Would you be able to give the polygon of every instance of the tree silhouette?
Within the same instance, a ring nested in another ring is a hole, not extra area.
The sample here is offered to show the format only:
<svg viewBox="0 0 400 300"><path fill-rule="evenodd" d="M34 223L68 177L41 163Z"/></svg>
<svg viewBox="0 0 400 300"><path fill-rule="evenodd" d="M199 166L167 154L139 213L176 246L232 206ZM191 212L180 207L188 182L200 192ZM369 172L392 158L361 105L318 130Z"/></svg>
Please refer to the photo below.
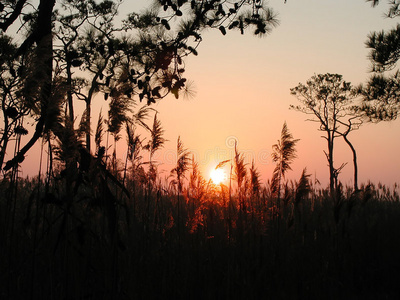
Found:
<svg viewBox="0 0 400 300"><path fill-rule="evenodd" d="M400 13L400 3L397 2L399 1L388 0L389 8L389 9L387 12L387 17L393 18L394 17L398 16ZM371 2L372 6L377 6L380 2L380 0L366 0L366 2Z"/></svg>
<svg viewBox="0 0 400 300"><path fill-rule="evenodd" d="M45 127L46 120L53 117L49 113L48 108L52 106L53 99L52 76L53 63L52 58L53 45L52 40L52 12L55 4L55 0L41 0L38 5L36 13L25 14L21 11L28 6L24 1L13 2L15 1L6 2L0 14L2 34L6 32L22 13L24 23L31 24L30 29L27 36L20 45L16 47L15 58L20 57L24 58L31 55L32 61L27 71L24 86L22 90L25 102L36 108L38 116L34 133L29 140L20 150L13 159L7 162L3 169L7 170L24 160L25 154L36 142L41 136ZM36 18L33 20L34 14Z"/></svg>
<svg viewBox="0 0 400 300"><path fill-rule="evenodd" d="M370 78L365 86L361 86L364 102L362 107L364 111L369 118L369 121L376 122L393 120L397 118L400 110L400 75L398 69L396 72L387 74L387 72L391 71L395 68L400 56L400 23L394 28L387 31L373 32L367 37L366 46L370 50L369 57L372 65L371 70L374 74ZM400 3L397 1L388 1L389 5L389 9L386 17L393 18L400 16ZM371 2L373 6L379 5L380 0L367 0L367 2Z"/></svg>
<svg viewBox="0 0 400 300"><path fill-rule="evenodd" d="M335 138L342 137L351 149L353 154L354 174L354 189L358 190L358 173L356 152L354 147L348 138L349 133L354 130L359 128L362 123L361 115L358 113L360 108L355 105L355 99L357 95L356 90L352 88L351 83L344 81L341 74L320 74L312 76L305 84L300 83L297 87L291 89L291 94L295 96L299 100L302 105L291 105L290 108L308 115L313 116L307 120L320 123L319 130L325 132L324 138L326 139L328 151L324 151L328 162L330 178L330 192L333 197L335 189L335 182L340 171L344 166L337 168L334 167L334 152Z"/></svg>
<svg viewBox="0 0 400 300"><path fill-rule="evenodd" d="M18 95L18 93L24 86L24 66L22 65L29 63L25 60L24 62L22 59L14 58L14 54L17 49L16 45L12 43L11 38L4 35L0 35L0 82L1 106L2 114L0 132L0 169L3 164L8 144L11 138L15 138L19 135L23 135L28 133L23 124L23 117L28 115L29 113L34 107L30 107L24 103Z"/></svg>
<svg viewBox="0 0 400 300"><path fill-rule="evenodd" d="M5 169L9 169L23 160L26 153L36 142L42 136L47 119L51 117L48 108L50 103L56 101L55 95L64 101L65 109L58 112L66 111L70 120L67 124L62 117L48 128L61 140L65 130L74 131L74 121L77 114L74 102L80 100L85 101L86 111L80 114L86 123L85 147L91 154L91 106L96 93L102 93L105 99L111 98L115 107L130 107L136 101L143 101L149 105L172 93L176 98L187 89L187 81L183 74L185 70L184 59L190 55L198 55L197 48L202 40L202 32L209 28L216 29L225 35L227 31L236 29L243 33L247 29L252 29L255 35L265 35L278 24L275 13L260 0L241 1L199 0L162 0L154 1L154 6L143 14L131 13L119 23L115 17L119 10L119 1L106 0L99 2L92 0L79 1L73 0L60 2L61 9L56 9L54 0L40 0L37 6L21 1L5 1L0 12L0 28L3 37L10 30L12 24L28 29L26 33L20 31L15 36L16 45L15 58L32 57L25 86L30 88L26 102L38 108L35 112L36 128L30 139L13 159L7 162ZM54 93L53 82L60 82L64 88L64 94ZM125 115L129 114L130 110L126 108ZM124 122L128 117L120 118Z"/></svg>

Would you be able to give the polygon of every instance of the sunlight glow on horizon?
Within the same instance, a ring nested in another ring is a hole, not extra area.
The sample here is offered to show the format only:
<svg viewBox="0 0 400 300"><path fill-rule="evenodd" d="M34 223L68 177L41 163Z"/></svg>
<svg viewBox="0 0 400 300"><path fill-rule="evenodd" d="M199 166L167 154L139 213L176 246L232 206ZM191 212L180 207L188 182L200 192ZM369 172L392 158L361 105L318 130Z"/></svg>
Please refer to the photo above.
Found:
<svg viewBox="0 0 400 300"><path fill-rule="evenodd" d="M215 184L219 184L226 180L226 175L224 170L220 168L216 169L213 169L210 173L210 177L213 183Z"/></svg>

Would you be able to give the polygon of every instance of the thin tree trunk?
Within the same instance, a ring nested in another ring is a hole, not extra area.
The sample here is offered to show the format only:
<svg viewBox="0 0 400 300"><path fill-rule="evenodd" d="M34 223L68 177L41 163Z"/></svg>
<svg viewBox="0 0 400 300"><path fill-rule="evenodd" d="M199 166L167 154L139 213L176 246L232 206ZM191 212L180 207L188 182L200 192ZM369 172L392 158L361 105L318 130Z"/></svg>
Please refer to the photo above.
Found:
<svg viewBox="0 0 400 300"><path fill-rule="evenodd" d="M2 167L6 153L6 151L9 139L9 135L8 134L10 130L9 131L9 126L8 117L6 113L6 109L5 105L6 99L6 93L4 93L2 101L2 106L1 108L3 113L4 123L4 128L3 135L0 142L0 148L1 146L0 155L0 169L1 171ZM2 146L1 144L2 142Z"/></svg>
<svg viewBox="0 0 400 300"><path fill-rule="evenodd" d="M335 133L329 132L328 133L328 152L327 157L329 166L330 178L330 191L331 197L334 197L335 189L335 175L334 173L335 171L333 163L333 155L334 143L333 138L334 140L333 134Z"/></svg>
<svg viewBox="0 0 400 300"><path fill-rule="evenodd" d="M86 148L89 154L90 152L91 154L91 138L90 129L91 121L90 123L91 117L91 99L92 95L90 92L88 98L86 101L86 113L86 131L87 129L86 136Z"/></svg>
<svg viewBox="0 0 400 300"><path fill-rule="evenodd" d="M348 140L347 135L343 135L343 137L346 143L347 143L351 150L353 155L354 175L354 191L358 191L358 173L357 158L356 151L354 147L350 141Z"/></svg>
<svg viewBox="0 0 400 300"><path fill-rule="evenodd" d="M72 125L74 121L73 96L72 95L72 79L71 64L68 60L66 69L67 73L67 83L68 89L67 93L68 105L69 119Z"/></svg>

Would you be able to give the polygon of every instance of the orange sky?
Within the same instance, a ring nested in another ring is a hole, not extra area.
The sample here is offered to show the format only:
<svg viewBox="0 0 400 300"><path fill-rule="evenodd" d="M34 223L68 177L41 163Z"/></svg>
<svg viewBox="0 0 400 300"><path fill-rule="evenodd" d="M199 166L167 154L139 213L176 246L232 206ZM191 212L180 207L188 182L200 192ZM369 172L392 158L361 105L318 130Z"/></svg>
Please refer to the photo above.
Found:
<svg viewBox="0 0 400 300"><path fill-rule="evenodd" d="M293 165L293 171L288 174L289 179L298 179L304 166L321 181L324 187L328 184L328 172L327 163L323 150L327 148L316 123L304 121L306 116L288 109L289 105L298 103L296 98L290 95L290 88L318 73L338 73L355 85L365 82L368 76L369 61L364 43L369 32L393 27L397 20L383 19L384 5L374 9L362 0L288 0L286 5L282 0L274 0L269 3L279 14L281 24L268 36L262 39L254 37L249 33L242 36L237 32L228 31L225 37L218 31L210 31L203 34L203 41L198 50L199 56L190 58L186 63L186 77L194 81L197 93L194 99L184 100L170 97L153 106L159 111L159 117L166 131L166 137L169 141L157 155L166 176L172 167L169 162L173 160L178 136L180 135L184 145L195 153L205 176L219 161L232 158L233 149L230 143L234 137L238 142L239 150L245 154L249 162L254 159L264 181L270 178L273 168L271 157L272 146L279 139L282 126L285 120L294 137L300 139L298 146L298 158ZM358 131L351 133L349 137L356 148L359 160L359 183L373 181L387 184L400 183L400 158L398 154L400 147L400 121L387 123L366 124ZM335 166L348 162L339 178L346 184L352 185L352 156L349 148L339 140L335 149ZM139 11L149 2L142 0L125 3L122 11ZM37 160L27 159L27 169L36 164Z"/></svg>
<svg viewBox="0 0 400 300"><path fill-rule="evenodd" d="M367 80L369 64L364 43L369 32L392 27L395 21L382 18L384 6L373 9L363 1L332 0L328 1L301 1L297 0L282 4L278 1L270 1L270 5L279 12L281 23L270 35L262 39L248 35L242 36L236 32L230 32L224 37L218 32L207 32L199 49L199 56L190 58L187 67L187 76L195 82L197 93L196 98L190 101L176 100L172 97L156 105L166 130L167 137L171 142L166 145L166 150L174 151L178 134L186 145L196 153L205 173L211 168L210 163L232 157L233 149L228 147L226 141L235 136L240 150L244 151L250 162L253 157L265 180L270 177L273 167L270 154L274 143L279 139L281 129L285 119L294 137L300 139L298 146L298 158L294 164L290 178L298 179L304 166L324 184L328 182L327 162L323 150L327 148L316 123L304 121L306 116L288 109L290 104L296 104L296 98L290 95L290 88L305 81L315 73L341 73L346 80L356 85ZM400 158L398 154L400 147L400 121L378 124L366 124L358 131L351 133L350 137L358 151L360 182L372 181L390 184L400 181ZM350 150L342 141L338 141L335 156L336 166L348 162L340 177L343 182L352 184L352 158Z"/></svg>

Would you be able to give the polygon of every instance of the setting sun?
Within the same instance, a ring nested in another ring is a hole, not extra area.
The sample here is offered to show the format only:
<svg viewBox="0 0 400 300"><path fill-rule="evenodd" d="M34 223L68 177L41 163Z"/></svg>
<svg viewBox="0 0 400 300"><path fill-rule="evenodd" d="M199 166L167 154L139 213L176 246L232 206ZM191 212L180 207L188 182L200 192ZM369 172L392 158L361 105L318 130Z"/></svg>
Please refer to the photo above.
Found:
<svg viewBox="0 0 400 300"><path fill-rule="evenodd" d="M226 177L225 174L224 170L219 168L220 169L213 169L210 174L210 177L214 184L219 184L223 181L224 181Z"/></svg>

